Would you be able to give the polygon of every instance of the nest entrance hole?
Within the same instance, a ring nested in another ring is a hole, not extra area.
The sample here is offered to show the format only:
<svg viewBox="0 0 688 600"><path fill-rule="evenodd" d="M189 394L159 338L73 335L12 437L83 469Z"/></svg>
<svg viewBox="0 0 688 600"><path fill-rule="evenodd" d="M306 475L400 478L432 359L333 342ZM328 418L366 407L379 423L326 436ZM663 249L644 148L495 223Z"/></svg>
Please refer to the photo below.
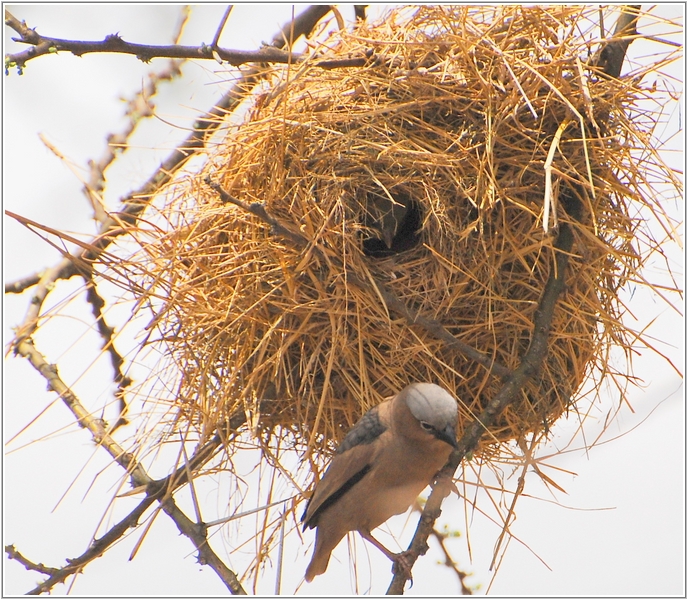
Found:
<svg viewBox="0 0 688 600"><path fill-rule="evenodd" d="M395 203L394 207L386 197L382 200L389 206L387 211L379 218L372 216L373 224L376 234L363 240L363 251L366 256L373 258L385 258L415 248L420 241L420 231L423 220L423 216L420 203L403 194L391 194ZM369 205L380 204L380 196L372 192L369 196Z"/></svg>

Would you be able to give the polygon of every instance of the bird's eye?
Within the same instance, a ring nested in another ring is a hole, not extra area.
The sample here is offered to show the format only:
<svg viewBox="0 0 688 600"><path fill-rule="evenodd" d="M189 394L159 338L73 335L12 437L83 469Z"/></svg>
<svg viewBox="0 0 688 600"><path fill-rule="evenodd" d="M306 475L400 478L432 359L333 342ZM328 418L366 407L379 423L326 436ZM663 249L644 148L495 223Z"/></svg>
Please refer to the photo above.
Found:
<svg viewBox="0 0 688 600"><path fill-rule="evenodd" d="M420 421L420 424L423 429L429 432L433 431L434 429L434 427L429 423L424 421Z"/></svg>

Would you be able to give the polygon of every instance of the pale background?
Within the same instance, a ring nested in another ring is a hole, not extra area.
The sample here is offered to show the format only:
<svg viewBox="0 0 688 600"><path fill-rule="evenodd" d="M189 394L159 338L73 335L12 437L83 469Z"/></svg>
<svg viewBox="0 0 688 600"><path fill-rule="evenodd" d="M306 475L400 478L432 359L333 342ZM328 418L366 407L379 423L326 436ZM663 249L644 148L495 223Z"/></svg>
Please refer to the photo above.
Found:
<svg viewBox="0 0 688 600"><path fill-rule="evenodd" d="M583 439L570 440L576 420L556 426L551 447L540 450L542 456L568 445L570 451L546 461L570 472L546 470L569 494L551 493L531 473L511 531L524 543L512 541L489 593L499 595L685 595L685 412L683 380L666 362L639 346L633 367L642 384L629 393L633 413L626 407L595 448L585 453ZM21 78L13 71L4 79L3 128L3 207L55 228L75 233L95 230L78 179L40 141L37 133L43 133L79 169L102 153L106 134L121 129L124 108L118 97L135 93L148 70L157 68L125 55L90 55L80 58L64 54L32 60ZM75 427L70 413L45 390L45 383L23 359L7 356L3 374L4 497L4 539L34 561L57 567L85 550L120 474L104 451L94 451L89 435ZM224 595L228 592L209 568L198 566L191 542L180 536L169 519L160 516L133 562L127 559L140 534L131 535L80 574L71 592L83 595ZM183 82L162 85L155 101L160 119L149 119L130 142L134 147L108 171L107 201L113 208L121 195L139 186L186 133L193 119L219 98L226 68L210 61L185 64ZM116 32L131 42L168 44L181 7L132 5L8 6L14 15L47 36L95 40ZM91 320L89 308L80 300L48 331L36 336L38 345L82 398L95 402L111 393L109 366L102 361L82 377L85 357L98 356L98 337L84 335ZM307 594L384 593L389 582L389 562L375 549L364 548L359 561L359 587L352 582L347 546L343 543L336 551L327 573L298 591ZM645 290L629 287L630 322L639 330L654 319L648 332L657 346L683 373L685 329L682 315ZM291 17L291 5L236 5L221 42L224 47L255 49ZM12 281L58 262L58 252L6 216L4 220L4 280ZM467 582L486 590L493 576L488 570L499 529L479 514L470 515L470 561L465 536L448 541L459 567L474 574ZM431 552L417 563L411 595L457 595L456 576L436 563L441 557L431 542ZM313 531L300 540L291 535L285 554L281 593L295 592L312 551ZM182 43L210 43L225 5L195 6ZM676 152L668 156L680 170L683 165L683 101L667 107L666 125L658 130ZM4 594L24 594L42 578L5 559L3 576ZM5 298L3 335L6 344L27 309L29 293ZM233 550L231 527L212 539L216 551L241 574L246 556ZM465 532L464 505L455 499L445 502L441 522ZM408 544L418 517L395 517L388 525L403 548ZM595 438L613 404L598 404L586 429L588 441ZM674 273L683 280L683 250L666 246ZM275 593L275 570L264 572L257 592ZM222 509L221 489L227 483L208 484L207 496ZM61 291L49 300L50 305L78 287L76 281L60 283ZM682 16L682 4L655 7L669 18ZM683 222L683 204L670 200L665 209ZM14 33L5 28L5 53L18 51L8 38ZM665 268L659 261L650 265L655 281ZM641 57L648 50L634 44L630 54ZM675 77L683 80L683 64L673 66ZM352 7L342 6L344 17L352 19ZM76 351L82 362L69 361ZM673 298L682 314L682 300Z"/></svg>

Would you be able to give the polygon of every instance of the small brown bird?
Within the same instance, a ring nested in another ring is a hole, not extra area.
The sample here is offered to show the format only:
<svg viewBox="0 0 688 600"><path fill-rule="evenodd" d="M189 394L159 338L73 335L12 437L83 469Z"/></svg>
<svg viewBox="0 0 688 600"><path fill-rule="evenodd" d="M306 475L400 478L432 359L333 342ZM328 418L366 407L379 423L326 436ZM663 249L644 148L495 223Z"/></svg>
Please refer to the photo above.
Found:
<svg viewBox="0 0 688 600"><path fill-rule="evenodd" d="M380 238L384 243L387 249L391 249L396 235L400 230L409 210L410 199L403 195L393 198L385 194L374 192L368 194L368 210L367 219L371 227L379 232Z"/></svg>
<svg viewBox="0 0 688 600"><path fill-rule="evenodd" d="M365 413L345 437L323 477L318 483L302 517L304 528L317 528L314 554L304 576L309 583L316 576L325 572L332 552L348 531L357 531L396 563L403 563L403 553L393 554L371 535L371 531L394 515L404 513L441 468L445 465L453 447L456 447L457 402L446 390L432 383L415 383L404 388L401 392Z"/></svg>

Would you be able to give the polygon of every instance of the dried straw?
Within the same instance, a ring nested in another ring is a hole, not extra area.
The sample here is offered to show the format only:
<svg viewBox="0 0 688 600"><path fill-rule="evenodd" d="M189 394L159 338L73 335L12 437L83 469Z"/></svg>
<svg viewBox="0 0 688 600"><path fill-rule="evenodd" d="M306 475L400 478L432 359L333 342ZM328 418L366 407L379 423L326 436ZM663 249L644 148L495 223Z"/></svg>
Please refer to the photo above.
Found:
<svg viewBox="0 0 688 600"><path fill-rule="evenodd" d="M498 374L515 367L530 343L534 313L553 261L557 224L570 223L576 235L565 290L555 315L546 363L485 439L485 443L515 439L530 431L545 435L555 419L575 408L576 393L588 375L604 373L610 347L630 347L629 335L621 321L620 289L636 275L656 242L638 236L640 205L661 217L661 207L647 194L649 173L676 186L653 152L644 164L637 161L637 150L647 150L653 122L631 107L642 91L640 79L600 77L588 63L594 6L507 7L425 7L394 11L385 21L318 38L312 57L304 63L269 69L244 121L220 143L201 172L176 187L161 211L165 221L145 247L145 288L160 299L154 325L161 333L165 352L179 369L175 423L197 430L203 441L241 414L263 436L292 434L300 447L318 453L337 441L365 410L413 381L435 381L460 397L463 422L477 414L503 383ZM411 218L388 252L369 216L381 196L407 204ZM430 331L439 326L503 368L490 370ZM364 66L325 69L320 62L369 57ZM389 297L406 305L408 315L422 315L421 323L411 323Z"/></svg>

